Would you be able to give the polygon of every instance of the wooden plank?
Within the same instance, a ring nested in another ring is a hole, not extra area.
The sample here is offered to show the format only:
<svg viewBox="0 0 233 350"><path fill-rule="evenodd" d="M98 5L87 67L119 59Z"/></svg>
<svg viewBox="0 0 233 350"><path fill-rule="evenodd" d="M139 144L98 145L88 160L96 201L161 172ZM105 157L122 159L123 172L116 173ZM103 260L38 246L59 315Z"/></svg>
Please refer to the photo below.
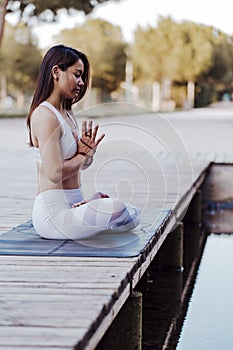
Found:
<svg viewBox="0 0 233 350"><path fill-rule="evenodd" d="M15 272L25 274L32 272L36 275L42 272L46 275L46 274L50 274L54 271L53 267L55 266L57 273L61 275L64 274L67 276L74 274L78 274L78 276L82 276L88 270L94 272L98 275L99 271L104 271L106 275L108 275L111 277L122 275L127 271L128 266L132 266L132 264L124 266L120 266L115 263L114 268L115 273L112 275L112 266L93 266L93 265L85 267L86 266L72 265L73 264L55 265L49 266L49 264L39 265L26 265L20 266L22 265L13 264L15 265L4 265L4 271L9 272ZM0 271L0 274L4 272ZM96 259L98 260L98 256Z"/></svg>
<svg viewBox="0 0 233 350"><path fill-rule="evenodd" d="M54 262L52 261L69 262L93 262L97 260L99 262L105 262L103 261L110 262L116 262L116 261L128 263L130 261L136 260L137 258L132 257L131 259L127 258L121 257L123 258L115 257L93 257L89 256L85 257L81 257L77 256L78 257L72 256L71 257L65 256L13 256L1 255L0 258L0 263L3 259L3 263L7 263L7 261L14 261L14 259L20 263L20 261L26 261L24 262L31 261L39 261L39 262L44 260Z"/></svg>
<svg viewBox="0 0 233 350"><path fill-rule="evenodd" d="M109 280L108 279L109 275L102 273L104 274L99 274L99 276L90 276L89 280L84 274L81 278L77 276L68 276L70 277L65 276L65 274L58 276L54 276L53 274L47 275L39 274L35 277L32 271L31 274L23 274L20 276L17 274L12 275L6 274L2 275L0 272L0 282L40 282L38 283L45 282L53 282L57 283L58 282L63 283L67 282L72 283L72 281L75 281L79 283L79 285L84 285L85 287L90 286L95 287L95 283L97 288L104 285L105 286L109 285L110 287L114 287L118 285L122 280L121 278L114 279L114 277Z"/></svg>
<svg viewBox="0 0 233 350"><path fill-rule="evenodd" d="M66 305L71 304L74 302L75 297L77 297L77 294L72 294L60 293L49 295L51 294L41 293L28 294L20 293L22 294L16 293L18 294L0 294L0 302L17 301L22 302L28 302L29 298L31 302L35 302L40 303L38 302L47 303L52 303L50 304L62 302L66 303ZM90 305L95 303L96 302L107 303L110 301L112 293L105 293L104 295L98 294L91 295L87 295L83 294L78 294L79 297L77 298L82 305ZM115 290L111 290L111 292L113 291Z"/></svg>
<svg viewBox="0 0 233 350"><path fill-rule="evenodd" d="M105 266L112 267L117 266L130 267L136 260L136 258L121 258L115 257L111 258L105 257L107 258L96 257L90 258L92 257L62 257L30 256L12 256L2 255L0 258L0 265L5 265L3 266L9 265L32 266L36 265L45 266L43 265L52 266L59 266L66 265L64 266L86 267L100 267Z"/></svg>
<svg viewBox="0 0 233 350"><path fill-rule="evenodd" d="M7 283L11 285L12 289L17 288L15 285L22 284L25 288L26 289L28 285L32 285L36 288L45 288L42 286L46 286L46 288L55 288L59 288L66 289L64 288L75 289L79 289L83 291L83 290L88 289L86 290L95 289L102 290L115 289L119 284L118 282L114 283L113 282L109 283L107 281L97 282L99 283L86 281L68 282L63 281L59 282L60 281L50 282L49 280L45 282L22 281L8 281L0 282L0 287L3 284Z"/></svg>
<svg viewBox="0 0 233 350"><path fill-rule="evenodd" d="M36 302L30 300L26 302L10 301L1 302L0 311L1 309L0 326L10 325L13 326L48 326L57 328L61 326L65 327L85 327L88 329L92 323L99 317L105 305L102 298L94 301L81 303L80 300L74 300L71 302L63 301L57 302Z"/></svg>
<svg viewBox="0 0 233 350"><path fill-rule="evenodd" d="M64 294L68 295L69 294L74 296L83 295L109 295L109 293L114 292L116 288L112 288L110 285L102 284L102 288L94 288L94 285L92 285L92 288L85 288L85 284L82 284L83 288L80 287L80 284L75 283L71 284L65 283L45 283L41 284L25 283L15 283L9 282L11 283L0 283L0 296L5 294L9 295L20 294L30 295L35 294L51 294L49 295L58 294L62 295Z"/></svg>
<svg viewBox="0 0 233 350"><path fill-rule="evenodd" d="M28 327L6 326L4 327L0 327L0 332L1 346L5 346L7 350L7 346L25 347L30 346L51 348L56 347L68 347L72 348L76 343L77 339L81 338L85 333L85 328L65 328L61 327L59 328L37 327Z"/></svg>
<svg viewBox="0 0 233 350"><path fill-rule="evenodd" d="M53 267L44 267L44 269L40 268L36 266L24 266L23 270L20 266L12 266L12 269L7 266L0 271L0 282L8 282L12 281L19 282L25 281L26 282L73 282L77 281L80 282L84 282L88 280L89 283L101 283L103 282L113 284L118 283L126 278L128 273L128 269L118 268L110 268L110 270L105 269L104 267L100 268L75 268L77 269L67 268L57 267L53 269Z"/></svg>
<svg viewBox="0 0 233 350"><path fill-rule="evenodd" d="M34 313L26 312L22 313L18 311L9 311L8 317L0 319L0 327L12 326L25 327L39 327L62 328L77 328L82 327L88 330L93 322L97 319L99 314L99 309L96 313L89 310L85 311L85 310L79 311L79 314L76 310L73 316L71 316L72 311L70 309L68 314L65 310L52 309L51 312L53 312L53 317L48 316L48 311L46 314L46 310L36 308ZM76 340L79 341L78 337Z"/></svg>

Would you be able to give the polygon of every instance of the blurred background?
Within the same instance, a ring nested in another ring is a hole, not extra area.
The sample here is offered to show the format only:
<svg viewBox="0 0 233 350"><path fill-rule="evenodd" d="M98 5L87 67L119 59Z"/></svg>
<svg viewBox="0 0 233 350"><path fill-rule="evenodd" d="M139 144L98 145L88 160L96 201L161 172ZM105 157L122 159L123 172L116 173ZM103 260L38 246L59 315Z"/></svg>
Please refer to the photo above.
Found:
<svg viewBox="0 0 233 350"><path fill-rule="evenodd" d="M0 14L0 114L20 116L27 112L32 96L40 64L45 51L54 44L63 43L79 49L88 55L92 69L91 89L81 105L83 109L106 102L125 102L142 106L154 111L168 111L208 106L219 101L230 102L233 98L233 23L231 17L233 6L232 0L224 0L220 2L204 1L179 1L165 0L161 2L150 0L137 1L129 0L33 0L1 0Z"/></svg>

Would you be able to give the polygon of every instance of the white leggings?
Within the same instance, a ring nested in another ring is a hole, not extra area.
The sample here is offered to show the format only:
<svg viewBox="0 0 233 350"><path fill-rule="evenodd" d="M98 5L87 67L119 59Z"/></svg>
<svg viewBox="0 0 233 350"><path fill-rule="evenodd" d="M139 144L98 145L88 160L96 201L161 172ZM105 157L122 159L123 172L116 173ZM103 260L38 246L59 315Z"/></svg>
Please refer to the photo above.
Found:
<svg viewBox="0 0 233 350"><path fill-rule="evenodd" d="M84 239L105 230L126 231L135 228L139 222L139 213L138 209L129 204L125 204L116 198L102 198L96 193L90 201L75 208L72 208L72 204L83 200L82 190L80 188L68 190L48 190L37 195L34 202L32 217L34 228L41 237L49 239L71 239L73 240Z"/></svg>

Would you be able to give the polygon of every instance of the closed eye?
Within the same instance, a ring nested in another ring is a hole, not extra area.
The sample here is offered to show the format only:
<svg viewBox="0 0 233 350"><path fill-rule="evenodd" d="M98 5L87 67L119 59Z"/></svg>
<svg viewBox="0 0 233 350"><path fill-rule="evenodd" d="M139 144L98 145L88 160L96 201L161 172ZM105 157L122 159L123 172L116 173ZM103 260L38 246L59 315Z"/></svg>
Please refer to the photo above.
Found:
<svg viewBox="0 0 233 350"><path fill-rule="evenodd" d="M83 73L83 71L81 70L76 70L76 72L74 74L76 78L78 78L82 77Z"/></svg>

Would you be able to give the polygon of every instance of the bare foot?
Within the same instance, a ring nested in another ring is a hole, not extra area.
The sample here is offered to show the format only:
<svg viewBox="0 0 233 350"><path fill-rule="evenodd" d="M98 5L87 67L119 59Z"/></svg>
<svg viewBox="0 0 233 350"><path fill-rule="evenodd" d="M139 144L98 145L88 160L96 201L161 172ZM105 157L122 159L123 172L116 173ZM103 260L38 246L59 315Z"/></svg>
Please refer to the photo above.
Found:
<svg viewBox="0 0 233 350"><path fill-rule="evenodd" d="M85 200L83 200L83 201L75 203L72 205L72 208L75 208L80 206L88 202Z"/></svg>
<svg viewBox="0 0 233 350"><path fill-rule="evenodd" d="M91 198L91 200L102 198L109 198L109 195L107 194L105 194L101 192L96 192Z"/></svg>
<svg viewBox="0 0 233 350"><path fill-rule="evenodd" d="M105 194L101 192L99 192L95 193L89 200L84 200L80 202L74 203L72 206L72 208L75 208L87 203L87 202L98 199L105 198L109 198L109 195Z"/></svg>

